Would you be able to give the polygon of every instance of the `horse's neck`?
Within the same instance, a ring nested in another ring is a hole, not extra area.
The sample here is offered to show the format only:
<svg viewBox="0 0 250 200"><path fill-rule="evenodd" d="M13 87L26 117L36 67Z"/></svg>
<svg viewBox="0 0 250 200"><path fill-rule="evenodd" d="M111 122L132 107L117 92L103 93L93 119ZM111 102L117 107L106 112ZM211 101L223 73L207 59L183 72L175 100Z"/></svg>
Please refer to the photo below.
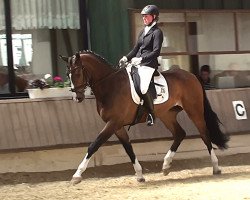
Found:
<svg viewBox="0 0 250 200"><path fill-rule="evenodd" d="M103 104L103 101L105 101L118 92L125 88L123 86L128 84L122 84L126 78L128 79L127 74L125 69L121 70L115 70L106 76L98 82L91 87L94 94L96 98L96 100L102 104Z"/></svg>
<svg viewBox="0 0 250 200"><path fill-rule="evenodd" d="M87 62L87 67L90 74L92 83L95 84L103 80L109 76L113 73L115 72L115 68L114 70L112 67L101 61L93 58L89 58Z"/></svg>

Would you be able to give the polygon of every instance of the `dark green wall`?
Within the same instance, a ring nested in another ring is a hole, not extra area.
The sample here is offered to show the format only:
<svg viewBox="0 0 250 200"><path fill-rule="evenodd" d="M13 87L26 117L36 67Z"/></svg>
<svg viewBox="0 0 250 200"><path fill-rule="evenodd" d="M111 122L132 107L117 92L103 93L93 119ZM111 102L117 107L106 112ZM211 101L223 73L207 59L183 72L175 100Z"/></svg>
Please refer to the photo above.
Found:
<svg viewBox="0 0 250 200"><path fill-rule="evenodd" d="M88 0L88 11L90 26L90 31L91 49L105 58L113 64L116 64L118 60L123 54L129 50L129 37L130 39L129 30L129 17L127 8L131 7L133 1L125 0Z"/></svg>
<svg viewBox="0 0 250 200"><path fill-rule="evenodd" d="M91 49L105 58L113 64L116 64L121 56L128 53L130 49L130 32L129 19L128 8L133 8L142 9L145 5L149 4L153 4L157 5L161 9L250 9L250 0L88 0L88 13L90 25L90 35Z"/></svg>

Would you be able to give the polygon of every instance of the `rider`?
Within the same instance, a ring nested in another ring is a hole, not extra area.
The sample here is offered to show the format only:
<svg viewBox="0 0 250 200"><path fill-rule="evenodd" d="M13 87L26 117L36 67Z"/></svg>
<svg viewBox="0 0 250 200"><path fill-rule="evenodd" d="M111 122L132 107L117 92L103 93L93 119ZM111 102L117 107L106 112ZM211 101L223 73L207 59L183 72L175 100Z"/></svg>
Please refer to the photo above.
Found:
<svg viewBox="0 0 250 200"><path fill-rule="evenodd" d="M157 23L159 16L159 11L156 5L146 5L141 12L143 20L145 27L139 34L138 40L135 46L130 53L126 56L124 56L120 59L119 64L125 63L130 60L132 65L137 66L139 65L145 67L144 73L141 77L141 84L143 84L146 89L142 90L142 97L144 101L144 105L148 112L147 124L151 127L154 123L155 117L153 99L151 95L148 91L149 83L152 78L153 74L157 69L159 65L157 58L160 54L161 49L163 40L163 35L162 31L158 28Z"/></svg>

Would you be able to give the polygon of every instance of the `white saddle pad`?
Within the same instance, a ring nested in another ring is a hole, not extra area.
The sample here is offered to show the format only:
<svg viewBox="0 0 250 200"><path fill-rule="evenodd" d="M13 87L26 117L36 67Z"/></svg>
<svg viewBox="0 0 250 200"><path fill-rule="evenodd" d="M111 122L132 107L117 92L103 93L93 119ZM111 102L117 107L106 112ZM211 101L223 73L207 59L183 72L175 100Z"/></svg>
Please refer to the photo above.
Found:
<svg viewBox="0 0 250 200"><path fill-rule="evenodd" d="M154 104L159 104L163 103L167 101L169 97L168 86L166 80L160 72L160 76L155 76L154 78L154 82L158 84L162 85L164 86L160 86L156 85L157 99L154 100ZM135 89L130 72L131 72L131 66L127 66L126 69L129 79L130 83L131 93L133 101L137 104L140 104L140 98Z"/></svg>

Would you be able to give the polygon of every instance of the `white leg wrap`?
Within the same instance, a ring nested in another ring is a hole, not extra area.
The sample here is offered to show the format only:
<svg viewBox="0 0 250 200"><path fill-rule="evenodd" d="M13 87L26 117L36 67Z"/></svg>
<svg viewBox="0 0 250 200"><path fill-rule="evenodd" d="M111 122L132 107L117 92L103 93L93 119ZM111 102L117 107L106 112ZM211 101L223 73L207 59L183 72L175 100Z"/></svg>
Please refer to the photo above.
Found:
<svg viewBox="0 0 250 200"><path fill-rule="evenodd" d="M72 176L75 177L81 177L81 175L86 169L90 159L91 158L87 159L88 154L86 154L85 158L83 160L78 167L78 168L74 175Z"/></svg>
<svg viewBox="0 0 250 200"><path fill-rule="evenodd" d="M143 178L142 172L142 168L137 159L136 157L135 162L135 164L133 164L134 169L136 173L137 177L137 178L141 179L139 178Z"/></svg>
<svg viewBox="0 0 250 200"><path fill-rule="evenodd" d="M170 149L164 158L163 168L161 169L166 169L170 168L170 165L175 154L175 152L172 152Z"/></svg>
<svg viewBox="0 0 250 200"><path fill-rule="evenodd" d="M212 149L211 152L211 160L213 167L213 171L219 171L220 170L218 164L218 159L214 151L214 149Z"/></svg>

